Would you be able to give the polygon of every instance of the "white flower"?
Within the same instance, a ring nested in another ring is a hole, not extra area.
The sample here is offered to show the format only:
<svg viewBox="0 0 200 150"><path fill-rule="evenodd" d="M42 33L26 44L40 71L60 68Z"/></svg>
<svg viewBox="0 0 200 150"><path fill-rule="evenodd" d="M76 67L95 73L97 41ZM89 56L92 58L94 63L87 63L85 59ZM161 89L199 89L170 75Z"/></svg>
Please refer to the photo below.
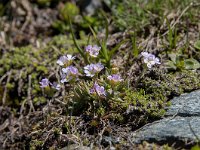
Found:
<svg viewBox="0 0 200 150"><path fill-rule="evenodd" d="M98 64L91 64L84 67L84 73L87 75L85 76L91 77L95 76L94 75L99 73L104 67L101 63L96 63Z"/></svg>
<svg viewBox="0 0 200 150"><path fill-rule="evenodd" d="M59 64L61 66L66 65L64 64L71 63L75 58L76 57L69 54L66 56L62 56L57 60L57 64Z"/></svg>
<svg viewBox="0 0 200 150"><path fill-rule="evenodd" d="M68 61L71 61L75 59L75 56L73 56L69 54L67 56Z"/></svg>
<svg viewBox="0 0 200 150"><path fill-rule="evenodd" d="M147 52L142 52L141 54L144 58L144 63L146 63L148 68L152 68L153 65L157 64L161 64L159 60L159 58L155 57L156 56Z"/></svg>
<svg viewBox="0 0 200 150"><path fill-rule="evenodd" d="M94 67L94 64L91 64L84 67L84 73L87 75L85 76L92 77L95 75L94 69L93 65Z"/></svg>

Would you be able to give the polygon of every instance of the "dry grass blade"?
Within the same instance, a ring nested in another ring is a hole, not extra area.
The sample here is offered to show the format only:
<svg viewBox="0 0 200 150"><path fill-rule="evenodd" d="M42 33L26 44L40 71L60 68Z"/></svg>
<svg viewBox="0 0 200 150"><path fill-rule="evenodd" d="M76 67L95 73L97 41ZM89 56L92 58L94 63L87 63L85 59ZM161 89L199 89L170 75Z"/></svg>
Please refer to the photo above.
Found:
<svg viewBox="0 0 200 150"><path fill-rule="evenodd" d="M7 86L9 83L11 78L12 72L12 71L11 69L8 75L5 87L2 100L2 104L5 105L6 101L7 89L8 91Z"/></svg>

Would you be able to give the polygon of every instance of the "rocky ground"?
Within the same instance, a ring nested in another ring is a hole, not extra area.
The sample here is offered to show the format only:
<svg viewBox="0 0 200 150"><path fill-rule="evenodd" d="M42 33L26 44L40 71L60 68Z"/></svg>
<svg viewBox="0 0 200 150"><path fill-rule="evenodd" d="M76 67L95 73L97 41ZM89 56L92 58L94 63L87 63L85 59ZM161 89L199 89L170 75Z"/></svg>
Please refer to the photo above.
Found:
<svg viewBox="0 0 200 150"><path fill-rule="evenodd" d="M199 141L199 134L200 136L199 129L200 124L199 117L200 95L200 91L195 91L190 93L184 94L171 100L172 101L172 105L168 108L166 113L163 119L154 122L140 129L132 134L132 138L131 138L133 142L139 143L142 141L146 141L160 143L170 143L175 146L180 147L185 144L187 148L188 147L194 143Z"/></svg>

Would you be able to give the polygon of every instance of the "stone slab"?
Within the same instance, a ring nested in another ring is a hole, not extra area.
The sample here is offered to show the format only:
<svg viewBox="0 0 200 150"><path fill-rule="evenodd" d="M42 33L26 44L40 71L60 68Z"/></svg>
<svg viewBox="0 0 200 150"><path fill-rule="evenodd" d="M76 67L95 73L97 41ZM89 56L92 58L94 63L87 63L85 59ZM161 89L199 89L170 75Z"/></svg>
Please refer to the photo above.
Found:
<svg viewBox="0 0 200 150"><path fill-rule="evenodd" d="M143 128L138 132L132 134L132 138L131 138L134 143L141 143L142 141L157 142L161 142L165 141L170 142L176 141L186 142L197 141L198 137L200 140L200 117L176 117L172 119L168 118L163 119L158 122L152 124Z"/></svg>
<svg viewBox="0 0 200 150"><path fill-rule="evenodd" d="M159 120L152 123L143 127L137 131L132 133L130 138L133 143L140 143L143 141L153 142L158 143L177 143L181 144L186 143L196 143L200 138L200 90L198 90L190 93L184 94L178 97L176 97L171 100L172 104L167 110L166 114L164 119Z"/></svg>

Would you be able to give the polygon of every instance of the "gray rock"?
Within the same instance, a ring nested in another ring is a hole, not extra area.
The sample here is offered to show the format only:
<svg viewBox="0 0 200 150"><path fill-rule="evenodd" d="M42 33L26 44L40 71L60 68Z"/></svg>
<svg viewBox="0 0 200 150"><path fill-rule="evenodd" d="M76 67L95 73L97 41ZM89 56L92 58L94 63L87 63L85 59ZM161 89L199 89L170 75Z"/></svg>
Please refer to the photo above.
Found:
<svg viewBox="0 0 200 150"><path fill-rule="evenodd" d="M145 127L138 132L132 134L133 137L132 138L133 142L137 143L141 143L142 141L146 141L162 143L162 142L166 141L171 143L172 142L188 142L197 141L198 138L200 138L200 117L176 117L172 119L170 118L166 118L157 122Z"/></svg>
<svg viewBox="0 0 200 150"><path fill-rule="evenodd" d="M132 133L130 137L131 141L135 143L140 143L143 141L154 142L162 144L164 143L168 143L172 144L175 143L184 144L189 142L190 144L192 143L196 143L200 138L200 90L198 90L188 94L184 94L180 96L173 99L172 100L172 105L169 107L165 116L166 118L160 120L152 123L143 127L137 131Z"/></svg>
<svg viewBox="0 0 200 150"><path fill-rule="evenodd" d="M184 94L179 97L177 97L171 100L172 104L167 111L166 116L176 115L181 116L200 116L200 90L196 91L195 91L188 94Z"/></svg>

